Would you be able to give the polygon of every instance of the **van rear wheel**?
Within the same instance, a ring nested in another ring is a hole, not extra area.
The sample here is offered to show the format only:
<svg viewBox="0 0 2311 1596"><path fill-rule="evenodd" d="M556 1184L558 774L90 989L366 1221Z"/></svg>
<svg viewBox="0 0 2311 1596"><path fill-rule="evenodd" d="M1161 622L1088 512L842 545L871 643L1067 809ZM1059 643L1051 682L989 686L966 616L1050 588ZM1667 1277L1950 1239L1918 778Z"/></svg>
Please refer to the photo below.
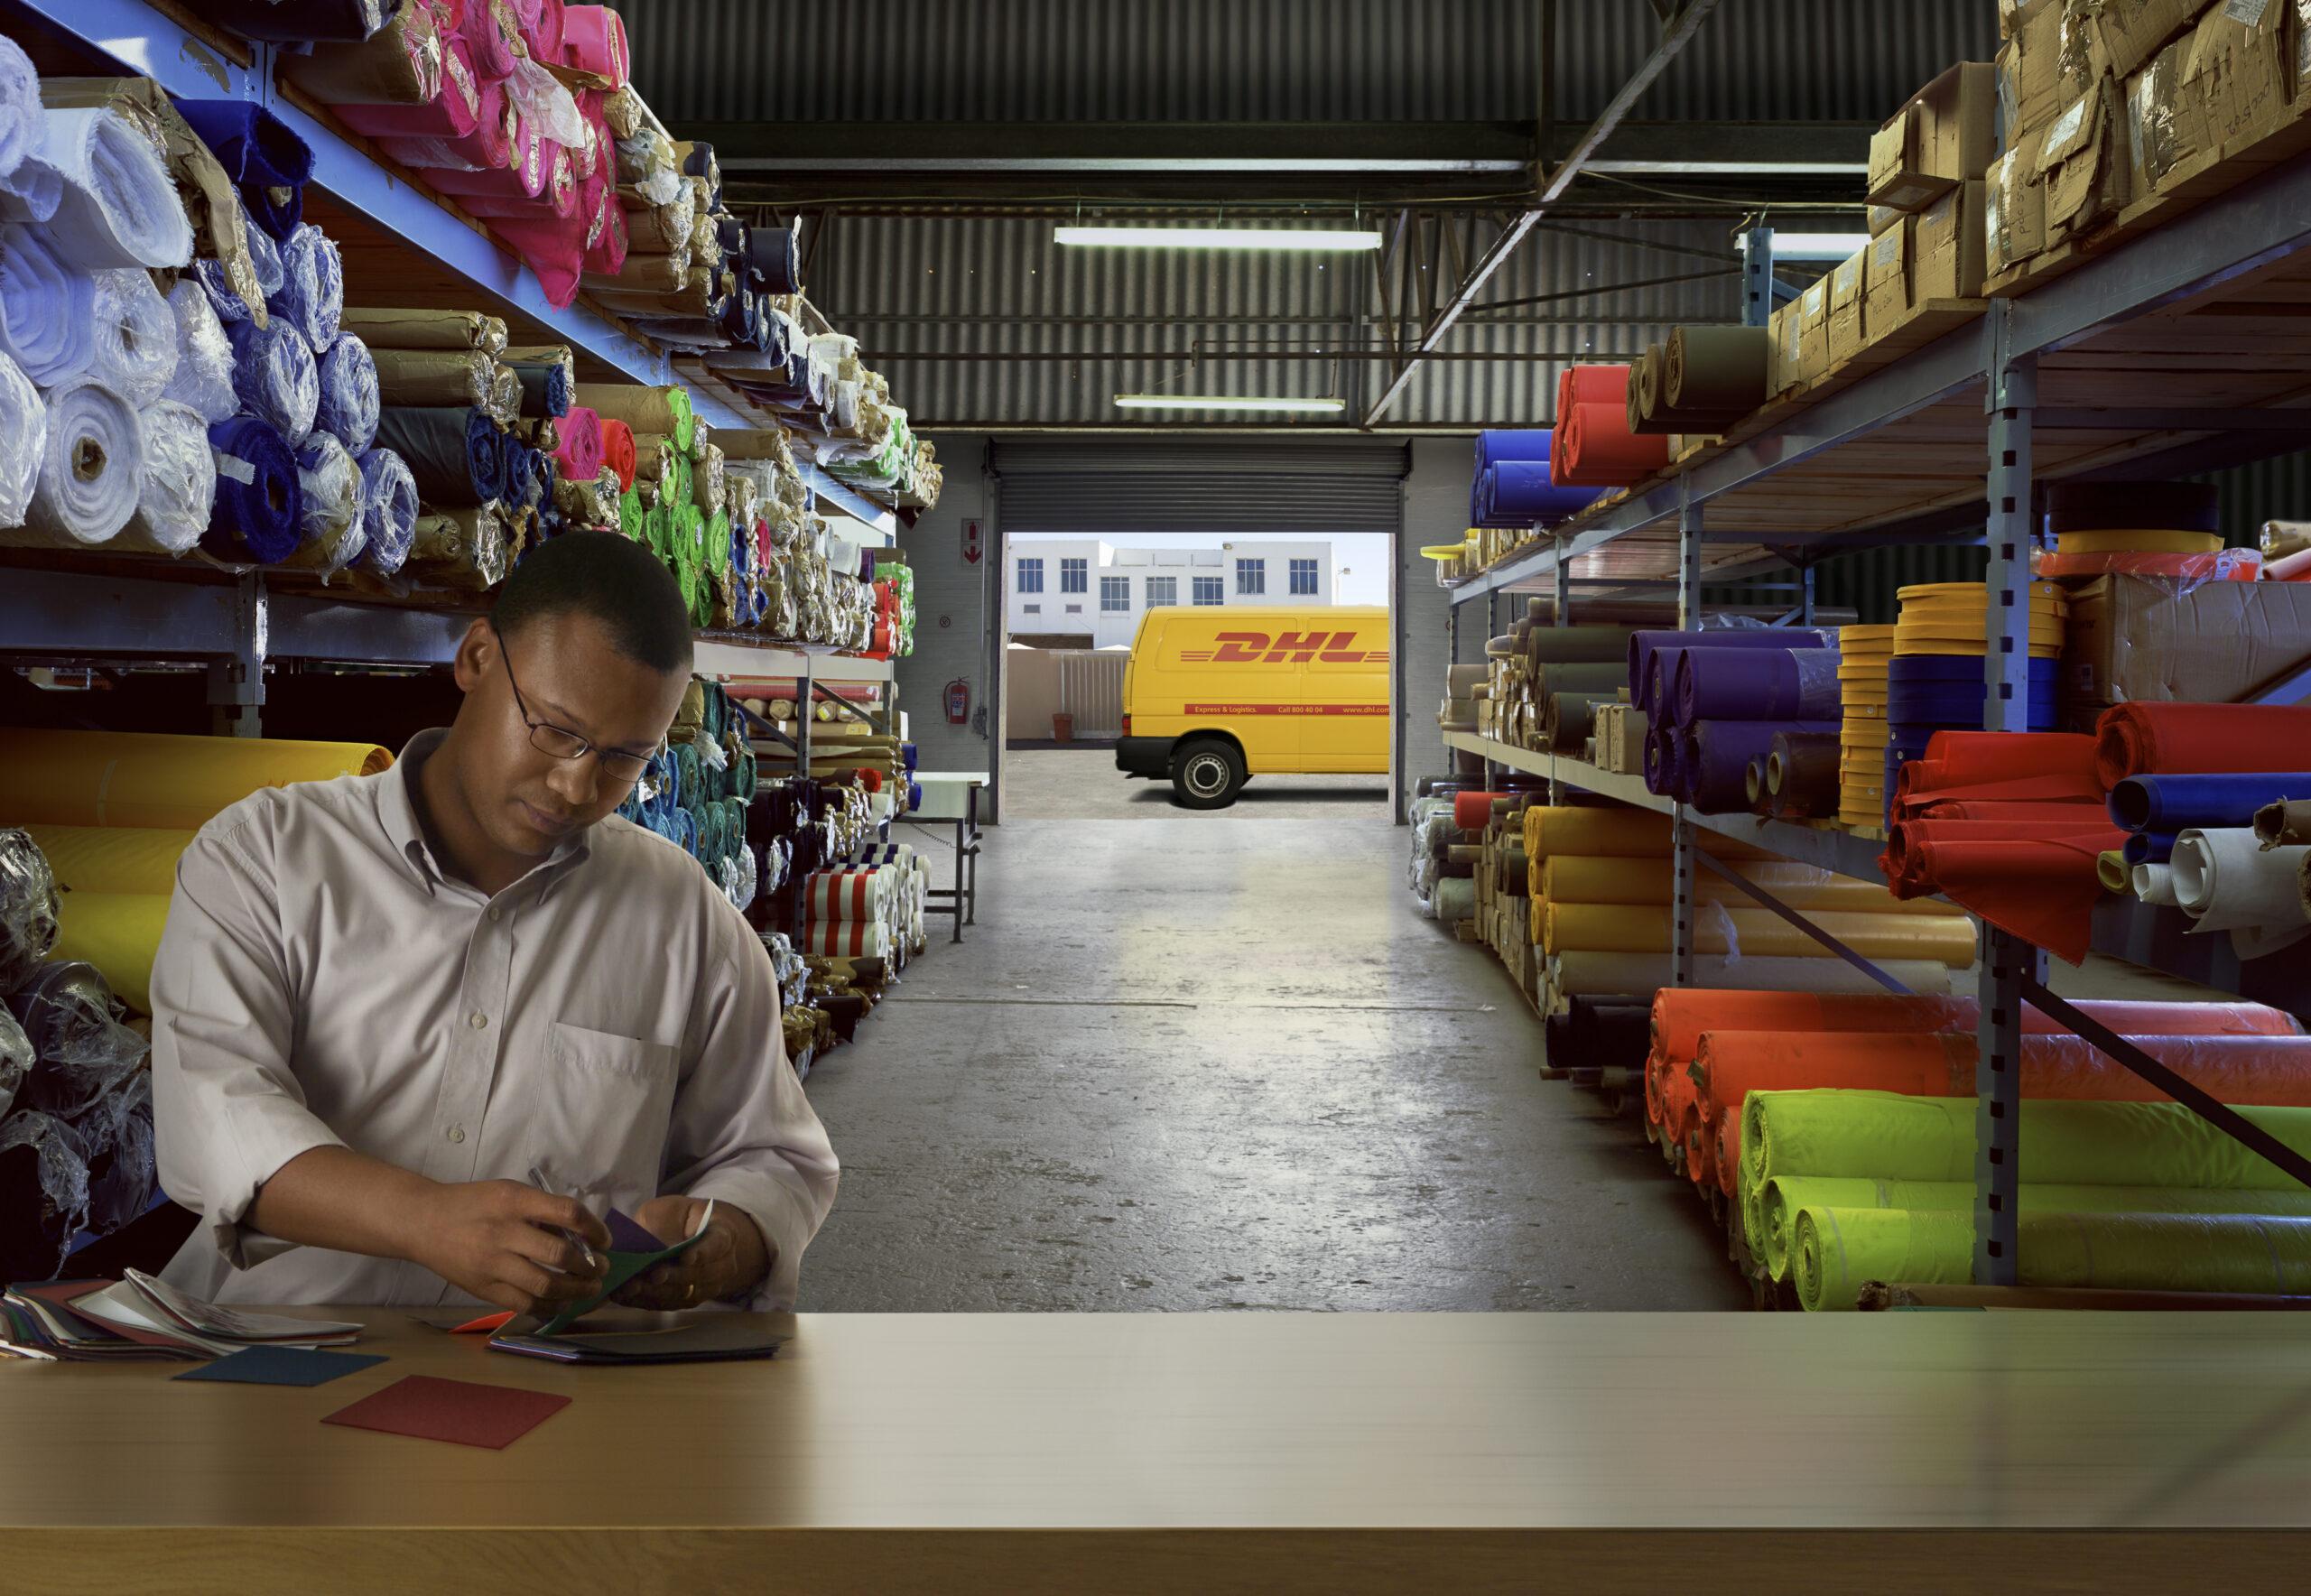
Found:
<svg viewBox="0 0 2311 1596"><path fill-rule="evenodd" d="M1200 811L1230 806L1247 779L1241 757L1230 745L1216 738L1192 738L1183 744L1174 759L1172 778L1176 798L1181 806Z"/></svg>

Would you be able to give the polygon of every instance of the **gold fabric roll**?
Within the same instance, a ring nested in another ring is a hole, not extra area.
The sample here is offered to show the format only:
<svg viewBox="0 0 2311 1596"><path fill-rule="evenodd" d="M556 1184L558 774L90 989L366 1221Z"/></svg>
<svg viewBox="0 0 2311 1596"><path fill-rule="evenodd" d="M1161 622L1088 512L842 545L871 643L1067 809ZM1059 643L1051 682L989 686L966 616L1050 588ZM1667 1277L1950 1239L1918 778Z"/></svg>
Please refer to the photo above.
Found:
<svg viewBox="0 0 2311 1596"><path fill-rule="evenodd" d="M1873 654L1890 654L1895 628L1891 624L1851 625L1839 628L1839 647L1842 657L1849 658Z"/></svg>
<svg viewBox="0 0 2311 1596"><path fill-rule="evenodd" d="M170 895L173 891L177 861L196 835L195 830L67 826L38 824L23 828L48 860L58 883L72 893Z"/></svg>
<svg viewBox="0 0 2311 1596"><path fill-rule="evenodd" d="M1669 859L1625 859L1561 854L1539 862L1534 894L1557 904L1668 905L1674 899L1674 862ZM1963 916L1963 909L1930 897L1898 901L1882 883L1840 877L1814 866L1777 861L1743 861L1733 866L1738 875L1799 910ZM1699 899L1739 907L1755 905L1740 888L1704 868L1697 869L1695 887Z"/></svg>
<svg viewBox="0 0 2311 1596"><path fill-rule="evenodd" d="M506 346L507 332L503 320L475 311L376 309L348 306L342 311L340 327L356 334L373 348L497 351Z"/></svg>
<svg viewBox="0 0 2311 1596"><path fill-rule="evenodd" d="M1552 853L1598 855L1617 858L1668 858L1671 843L1669 816L1648 811L1536 804L1524 811L1524 833L1527 853L1535 865ZM1749 844L1712 835L1705 845L1720 858L1772 859L1777 856Z"/></svg>
<svg viewBox="0 0 2311 1596"><path fill-rule="evenodd" d="M121 1001L143 1014L152 1013L149 988L152 967L172 900L167 894L115 894L76 891L60 895L60 939L51 957L59 960L84 961L97 967Z"/></svg>
<svg viewBox="0 0 2311 1596"><path fill-rule="evenodd" d="M391 766L394 756L377 745L134 733L61 731L0 728L0 824L197 829L225 808L259 788L351 775L375 775Z"/></svg>
<svg viewBox="0 0 2311 1596"><path fill-rule="evenodd" d="M1930 959L1955 968L1970 965L1975 959L1976 939L1972 922L1963 918L1826 911L1810 916L1815 924L1866 959ZM1671 945L1673 911L1666 906L1551 903L1545 919L1543 946L1551 954L1570 950L1643 953L1666 952ZM1765 908L1711 908L1697 915L1694 951L1720 956L1728 953L1727 922L1743 956L1837 958L1829 949Z"/></svg>
<svg viewBox="0 0 2311 1596"><path fill-rule="evenodd" d="M1696 956L1694 971L1695 985L1731 989L1804 991L1881 995L1886 989L1867 974L1841 960L1747 957L1731 961L1712 956ZM1670 984L1670 957L1666 953L1618 953L1573 951L1553 959L1550 983L1556 995L1565 997L1587 994L1649 994ZM1914 960L1878 960L1881 969L1916 993L1943 995L1952 990L1949 969L1939 962Z"/></svg>

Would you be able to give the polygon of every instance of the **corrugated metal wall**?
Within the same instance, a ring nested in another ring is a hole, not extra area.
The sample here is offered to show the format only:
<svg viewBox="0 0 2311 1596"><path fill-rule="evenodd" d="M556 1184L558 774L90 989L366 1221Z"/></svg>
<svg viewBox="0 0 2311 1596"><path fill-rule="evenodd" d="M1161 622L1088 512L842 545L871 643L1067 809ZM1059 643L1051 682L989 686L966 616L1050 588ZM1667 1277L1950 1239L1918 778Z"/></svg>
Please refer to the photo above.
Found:
<svg viewBox="0 0 2311 1596"><path fill-rule="evenodd" d="M1536 0L620 0L634 43L635 77L651 105L667 118L785 120L1506 120L1536 114ZM1881 120L1910 91L1954 60L1990 59L1998 43L1993 0L1723 0L1691 47L1664 73L1635 113L1644 118ZM1600 109L1649 51L1657 33L1653 13L1641 0L1559 0L1558 117L1576 121Z"/></svg>

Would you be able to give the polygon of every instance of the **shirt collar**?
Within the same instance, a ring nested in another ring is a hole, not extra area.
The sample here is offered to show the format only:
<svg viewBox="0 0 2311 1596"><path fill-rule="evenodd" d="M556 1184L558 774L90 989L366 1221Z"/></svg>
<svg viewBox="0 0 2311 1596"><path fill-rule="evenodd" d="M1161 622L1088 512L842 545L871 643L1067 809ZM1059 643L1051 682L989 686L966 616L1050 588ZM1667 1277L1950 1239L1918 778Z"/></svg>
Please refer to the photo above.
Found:
<svg viewBox="0 0 2311 1596"><path fill-rule="evenodd" d="M472 891L445 870L432 854L419 820L414 787L424 762L439 749L448 735L447 728L435 728L419 731L405 745L393 767L380 775L378 795L380 821L396 853L409 861L431 893L437 894L444 884ZM509 892L535 881L540 898L563 876L590 855L590 826L562 840L548 857L506 890Z"/></svg>

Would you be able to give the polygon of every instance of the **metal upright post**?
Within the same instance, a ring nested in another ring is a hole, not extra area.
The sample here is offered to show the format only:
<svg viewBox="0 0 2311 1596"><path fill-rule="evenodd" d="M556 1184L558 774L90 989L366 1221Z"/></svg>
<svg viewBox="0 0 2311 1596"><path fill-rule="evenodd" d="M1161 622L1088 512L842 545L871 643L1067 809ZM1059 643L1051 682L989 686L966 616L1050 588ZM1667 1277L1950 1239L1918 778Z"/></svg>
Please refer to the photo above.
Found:
<svg viewBox="0 0 2311 1596"><path fill-rule="evenodd" d="M1773 228L1759 225L1740 235L1743 281L1743 326L1762 328L1768 325L1773 308Z"/></svg>
<svg viewBox="0 0 2311 1596"><path fill-rule="evenodd" d="M1801 574L1802 587L1800 625L1808 627L1814 626L1815 619L1816 570L1810 562L1803 570Z"/></svg>
<svg viewBox="0 0 2311 1596"><path fill-rule="evenodd" d="M1695 826L1686 806L1680 802L1673 811L1673 855L1674 893L1671 986L1686 988L1694 984L1695 920ZM1678 630L1697 629L1701 619L1700 583L1703 506L1692 498L1691 477L1681 478L1679 536Z"/></svg>
<svg viewBox="0 0 2311 1596"><path fill-rule="evenodd" d="M1553 570L1554 596L1553 626L1559 627L1568 626L1572 624L1570 613L1570 574L1564 537L1560 534L1553 537L1554 561ZM1552 747L1549 801L1553 807L1564 803L1564 784L1555 773L1555 753Z"/></svg>
<svg viewBox="0 0 2311 1596"><path fill-rule="evenodd" d="M211 659L208 668L207 698L212 709L213 735L261 738L261 709L265 701L264 678L269 631L269 604L261 572L249 571L237 578L234 609L233 654Z"/></svg>
<svg viewBox="0 0 2311 1596"><path fill-rule="evenodd" d="M2029 724L2030 552L2033 535L2031 432L2038 376L2035 355L2009 353L2013 301L1994 302L1986 323L1990 454L1984 729L2024 732ZM1982 942L1978 1048L1974 1282L1983 1285L2019 1284L2018 1224L2022 982L2046 979L2046 955L2022 940L1985 925Z"/></svg>

